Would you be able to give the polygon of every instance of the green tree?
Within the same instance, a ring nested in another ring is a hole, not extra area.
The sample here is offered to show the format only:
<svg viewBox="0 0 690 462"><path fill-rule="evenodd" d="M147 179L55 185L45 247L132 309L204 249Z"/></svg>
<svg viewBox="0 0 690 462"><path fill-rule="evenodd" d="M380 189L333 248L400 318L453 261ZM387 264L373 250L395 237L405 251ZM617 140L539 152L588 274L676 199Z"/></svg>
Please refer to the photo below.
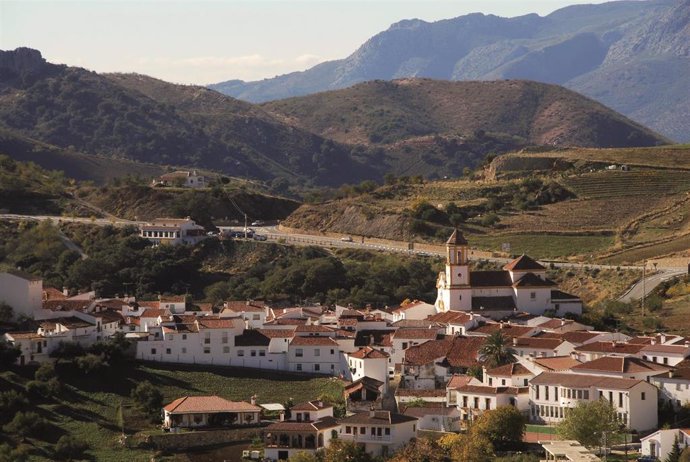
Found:
<svg viewBox="0 0 690 462"><path fill-rule="evenodd" d="M58 460L69 460L67 461L82 459L86 450L90 447L86 442L82 441L71 435L62 435L59 439L55 447L55 454Z"/></svg>
<svg viewBox="0 0 690 462"><path fill-rule="evenodd" d="M412 440L396 453L392 458L388 459L388 462L445 462L446 458L443 448L434 441L428 438L420 438L415 440Z"/></svg>
<svg viewBox="0 0 690 462"><path fill-rule="evenodd" d="M332 440L329 446L324 452L323 462L371 462L372 460L371 456L365 452L364 448L352 442L339 439Z"/></svg>
<svg viewBox="0 0 690 462"><path fill-rule="evenodd" d="M472 431L487 438L496 450L503 451L510 449L514 449L520 446L523 438L526 420L522 413L516 408L512 406L501 406L494 410L486 412L479 417L473 425Z"/></svg>
<svg viewBox="0 0 690 462"><path fill-rule="evenodd" d="M57 376L54 364L51 362L43 362L36 371L34 375L35 380L43 382L47 382L52 379L57 377Z"/></svg>
<svg viewBox="0 0 690 462"><path fill-rule="evenodd" d="M18 348L6 341L0 340L0 368L6 369L15 364L17 360L21 354L21 352Z"/></svg>
<svg viewBox="0 0 690 462"><path fill-rule="evenodd" d="M301 451L293 455L294 456L289 457L288 462L319 462L319 459L313 452Z"/></svg>
<svg viewBox="0 0 690 462"><path fill-rule="evenodd" d="M11 322L14 317L14 312L13 308L9 305L3 302L0 302L0 322Z"/></svg>
<svg viewBox="0 0 690 462"><path fill-rule="evenodd" d="M557 432L564 439L573 439L590 448L599 446L602 442L606 433L606 440L610 441L612 437L619 429L619 423L617 422L615 410L609 402L603 399L596 400L598 401L581 402L575 407L569 410L564 418L557 426Z"/></svg>
<svg viewBox="0 0 690 462"><path fill-rule="evenodd" d="M136 388L132 392L132 397L142 411L153 417L160 415L163 402L163 394L148 381L145 381L138 384Z"/></svg>
<svg viewBox="0 0 690 462"><path fill-rule="evenodd" d="M25 395L13 390L0 392L0 423L4 423L10 420L13 415L22 409L26 407L29 403Z"/></svg>
<svg viewBox="0 0 690 462"><path fill-rule="evenodd" d="M680 441L677 434L674 438L674 442L670 452L669 453L664 462L680 462L682 451L680 445Z"/></svg>
<svg viewBox="0 0 690 462"><path fill-rule="evenodd" d="M29 452L28 447L24 445L15 448L3 442L0 446L0 462L24 462L28 461L29 456Z"/></svg>
<svg viewBox="0 0 690 462"><path fill-rule="evenodd" d="M490 441L485 437L470 430L469 434L462 435L458 435L457 441L451 447L450 455L453 462L488 462L494 460L494 452Z"/></svg>
<svg viewBox="0 0 690 462"><path fill-rule="evenodd" d="M13 419L7 424L2 427L4 431L24 437L34 436L39 434L45 427L46 423L44 419L34 412L22 412L20 411L15 414Z"/></svg>
<svg viewBox="0 0 690 462"><path fill-rule="evenodd" d="M489 368L495 367L511 363L516 361L516 353L514 349L509 346L509 340L500 330L493 333L487 337L485 342L479 350L479 358Z"/></svg>

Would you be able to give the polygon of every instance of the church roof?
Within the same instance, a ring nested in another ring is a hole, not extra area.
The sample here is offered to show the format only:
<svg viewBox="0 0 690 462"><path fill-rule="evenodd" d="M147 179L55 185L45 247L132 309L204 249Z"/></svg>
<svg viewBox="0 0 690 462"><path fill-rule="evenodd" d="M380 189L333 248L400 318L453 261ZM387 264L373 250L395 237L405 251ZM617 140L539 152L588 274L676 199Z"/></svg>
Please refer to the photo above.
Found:
<svg viewBox="0 0 690 462"><path fill-rule="evenodd" d="M556 283L548 279L542 279L533 273L527 273L521 278L513 284L513 287L548 287L555 286Z"/></svg>
<svg viewBox="0 0 690 462"><path fill-rule="evenodd" d="M541 270L545 270L546 268L530 257L523 254L523 255L509 263L502 268L509 271L526 271Z"/></svg>
<svg viewBox="0 0 690 462"><path fill-rule="evenodd" d="M507 311L514 310L516 307L514 300L512 296L483 296L478 297L474 296L472 299L472 311L481 311L485 310L490 311Z"/></svg>
<svg viewBox="0 0 690 462"><path fill-rule="evenodd" d="M475 287L511 287L513 282L510 277L510 273L507 271L502 271L474 271L470 272L470 286Z"/></svg>
<svg viewBox="0 0 690 462"><path fill-rule="evenodd" d="M467 241L464 237L461 231L460 231L456 228L453 232L450 237L446 243L448 245L465 245L463 246L469 245Z"/></svg>

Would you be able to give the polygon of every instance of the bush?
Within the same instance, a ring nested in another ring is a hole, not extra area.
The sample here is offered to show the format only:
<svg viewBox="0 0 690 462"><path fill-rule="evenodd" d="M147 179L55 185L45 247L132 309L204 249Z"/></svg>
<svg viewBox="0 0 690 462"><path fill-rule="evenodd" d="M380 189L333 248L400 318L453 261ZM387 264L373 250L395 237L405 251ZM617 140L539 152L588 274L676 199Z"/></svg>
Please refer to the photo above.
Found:
<svg viewBox="0 0 690 462"><path fill-rule="evenodd" d="M52 379L57 377L57 376L54 364L51 362L42 363L36 371L34 375L35 380L43 382L47 382Z"/></svg>
<svg viewBox="0 0 690 462"><path fill-rule="evenodd" d="M161 410L163 403L163 394L149 382L145 381L138 384L136 388L132 392L131 396L136 402L140 410L152 417L160 415Z"/></svg>
<svg viewBox="0 0 690 462"><path fill-rule="evenodd" d="M34 412L17 412L12 420L7 424L2 427L4 431L18 435L22 437L34 436L39 434L46 426L46 421Z"/></svg>
<svg viewBox="0 0 690 462"><path fill-rule="evenodd" d="M88 444L70 435L62 435L55 446L55 456L60 460L67 460L82 459L85 451L89 448Z"/></svg>
<svg viewBox="0 0 690 462"><path fill-rule="evenodd" d="M497 214L493 213L489 213L487 214L486 214L481 218L480 223L483 226L490 227L494 227L500 220L500 219Z"/></svg>
<svg viewBox="0 0 690 462"><path fill-rule="evenodd" d="M28 405L28 400L24 395L13 390L0 393L0 423L4 423L10 420L10 417Z"/></svg>
<svg viewBox="0 0 690 462"><path fill-rule="evenodd" d="M651 295L645 299L645 304L646 308L651 312L655 312L660 310L663 306L663 298L658 295Z"/></svg>
<svg viewBox="0 0 690 462"><path fill-rule="evenodd" d="M98 355L91 354L87 354L87 355L77 358L76 363L79 368L84 374L89 375L94 374L100 372L105 369L106 363L102 357Z"/></svg>
<svg viewBox="0 0 690 462"><path fill-rule="evenodd" d="M3 442L0 446L0 462L24 462L28 460L29 454L28 449L26 445L20 446L14 449L9 445Z"/></svg>
<svg viewBox="0 0 690 462"><path fill-rule="evenodd" d="M44 382L45 381L34 380L27 383L26 386L27 391L31 396L41 398L49 398L55 396L59 393L61 389L61 385L58 379L54 378Z"/></svg>
<svg viewBox="0 0 690 462"><path fill-rule="evenodd" d="M17 360L21 354L20 350L4 340L0 340L0 368L6 369L15 364Z"/></svg>

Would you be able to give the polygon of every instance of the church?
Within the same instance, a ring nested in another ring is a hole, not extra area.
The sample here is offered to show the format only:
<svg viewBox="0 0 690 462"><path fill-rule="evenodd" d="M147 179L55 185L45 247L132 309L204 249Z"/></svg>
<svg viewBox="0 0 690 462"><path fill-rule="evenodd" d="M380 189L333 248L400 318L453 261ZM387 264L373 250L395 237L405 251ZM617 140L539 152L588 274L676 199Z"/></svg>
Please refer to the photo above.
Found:
<svg viewBox="0 0 690 462"><path fill-rule="evenodd" d="M562 317L567 313L582 314L582 302L580 298L558 290L557 284L546 277L546 268L528 256L523 255L504 266L502 270L494 271L469 271L469 244L460 231L456 229L446 243L446 260L445 271L439 273L437 283L438 295L435 304L437 312L457 311L474 312L493 319L502 319L516 312L524 312L535 315L541 315L548 311L554 316Z"/></svg>

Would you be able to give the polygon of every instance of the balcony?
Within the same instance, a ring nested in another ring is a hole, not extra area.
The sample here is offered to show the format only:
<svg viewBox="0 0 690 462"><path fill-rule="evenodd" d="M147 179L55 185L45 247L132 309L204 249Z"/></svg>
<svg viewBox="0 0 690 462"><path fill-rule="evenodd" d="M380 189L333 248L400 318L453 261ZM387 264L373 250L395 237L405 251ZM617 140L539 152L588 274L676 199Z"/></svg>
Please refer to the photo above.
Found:
<svg viewBox="0 0 690 462"><path fill-rule="evenodd" d="M356 442L389 442L393 439L391 435L380 435L382 436L366 434L365 435L359 434L355 434L354 438Z"/></svg>

